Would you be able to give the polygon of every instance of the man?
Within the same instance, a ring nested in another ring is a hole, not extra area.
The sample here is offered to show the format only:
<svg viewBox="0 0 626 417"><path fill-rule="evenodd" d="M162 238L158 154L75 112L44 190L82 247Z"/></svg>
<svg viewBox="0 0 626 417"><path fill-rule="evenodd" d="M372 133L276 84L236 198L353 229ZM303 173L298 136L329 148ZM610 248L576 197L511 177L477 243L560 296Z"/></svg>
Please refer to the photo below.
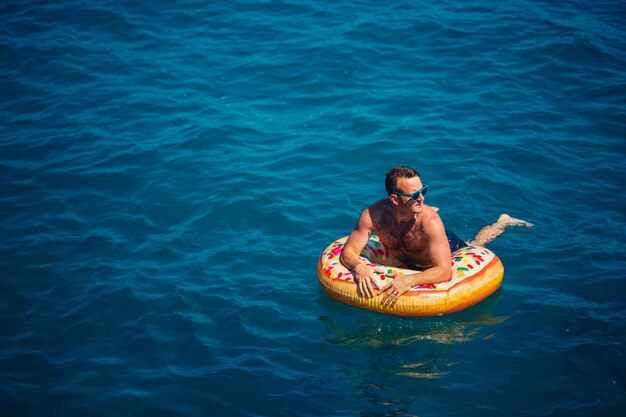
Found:
<svg viewBox="0 0 626 417"><path fill-rule="evenodd" d="M373 285L376 273L384 272L362 264L359 256L374 231L384 246L389 249L390 254L411 268L422 272L409 275L400 273L388 276L394 277L393 281L381 289L380 294L386 292L381 301L383 305L393 306L401 295L416 285L445 282L450 279L452 273L450 264L451 252L468 245L453 233L446 231L436 209L424 204L425 196L429 187L423 185L419 173L412 168L405 166L398 166L389 171L386 176L385 185L389 198L381 200L366 208L361 215L357 225L351 233L341 255L341 261L353 274L357 282L359 292L362 297L370 298L374 296ZM533 227L530 223L502 214L497 222L480 230L470 245L484 245L494 239L503 232L507 226L518 226Z"/></svg>

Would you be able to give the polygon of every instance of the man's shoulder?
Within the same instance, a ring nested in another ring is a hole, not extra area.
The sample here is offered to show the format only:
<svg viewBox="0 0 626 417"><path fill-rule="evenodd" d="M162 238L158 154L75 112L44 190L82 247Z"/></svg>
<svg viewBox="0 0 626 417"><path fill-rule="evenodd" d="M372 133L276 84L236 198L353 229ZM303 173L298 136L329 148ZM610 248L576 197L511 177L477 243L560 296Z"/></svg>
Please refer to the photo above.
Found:
<svg viewBox="0 0 626 417"><path fill-rule="evenodd" d="M390 208L392 204L391 203L389 199L385 198L384 198L375 202L368 207L371 208Z"/></svg>
<svg viewBox="0 0 626 417"><path fill-rule="evenodd" d="M390 211L392 206L391 202L387 199L380 199L374 203L369 206L368 209L371 215L379 215L382 213Z"/></svg>
<svg viewBox="0 0 626 417"><path fill-rule="evenodd" d="M422 220L422 224L425 229L430 230L435 230L444 228L443 222L439 215L435 210L428 206L426 211Z"/></svg>

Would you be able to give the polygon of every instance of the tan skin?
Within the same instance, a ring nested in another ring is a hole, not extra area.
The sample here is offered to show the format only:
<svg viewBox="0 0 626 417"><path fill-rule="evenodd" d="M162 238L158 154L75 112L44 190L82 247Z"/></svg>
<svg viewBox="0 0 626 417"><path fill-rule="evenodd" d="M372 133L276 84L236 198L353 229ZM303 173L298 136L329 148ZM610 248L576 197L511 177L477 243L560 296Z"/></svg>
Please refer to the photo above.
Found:
<svg viewBox="0 0 626 417"><path fill-rule="evenodd" d="M417 202L410 197L393 194L388 198L378 201L363 211L357 225L348 238L341 255L341 261L354 275L358 284L359 295L368 298L373 298L375 273L384 272L363 264L359 255L366 245L373 232L377 233L382 243L388 248L393 256L415 269L423 269L420 273L407 275L400 273L388 275L394 280L380 290L379 294L384 294L381 303L390 307L396 303L400 296L414 286L418 285L443 282L449 280L452 272L450 264L451 254L443 223L435 210L424 203L424 196L420 195ZM423 185L419 177L399 178L396 185L397 192L411 194L421 189Z"/></svg>

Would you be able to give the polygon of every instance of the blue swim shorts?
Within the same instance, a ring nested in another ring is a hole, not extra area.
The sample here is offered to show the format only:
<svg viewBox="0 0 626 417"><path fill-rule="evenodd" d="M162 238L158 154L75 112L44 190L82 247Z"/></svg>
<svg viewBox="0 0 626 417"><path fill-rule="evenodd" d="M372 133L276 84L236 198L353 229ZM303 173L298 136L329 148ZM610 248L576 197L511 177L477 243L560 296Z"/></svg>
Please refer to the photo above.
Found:
<svg viewBox="0 0 626 417"><path fill-rule="evenodd" d="M450 247L451 252L453 252L463 247L467 246L467 243L457 236L454 232L448 231L446 229L446 233Z"/></svg>

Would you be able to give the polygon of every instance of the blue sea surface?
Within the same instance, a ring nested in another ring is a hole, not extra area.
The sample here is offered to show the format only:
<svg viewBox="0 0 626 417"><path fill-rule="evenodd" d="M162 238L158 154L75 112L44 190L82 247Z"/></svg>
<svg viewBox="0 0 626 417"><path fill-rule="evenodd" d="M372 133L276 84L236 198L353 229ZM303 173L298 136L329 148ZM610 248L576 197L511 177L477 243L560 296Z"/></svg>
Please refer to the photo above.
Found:
<svg viewBox="0 0 626 417"><path fill-rule="evenodd" d="M626 402L626 3L618 0L418 1L295 1L152 1L4 0L0 8L0 416L623 416ZM399 163L416 167L430 188L426 203L438 207L447 228L467 239L505 212L536 224L533 229L512 228L489 245L506 266L503 288L483 302L460 313L430 318L401 318L353 308L332 300L320 290L316 275L318 257L328 244L351 231L364 207L385 196L384 172Z"/></svg>

